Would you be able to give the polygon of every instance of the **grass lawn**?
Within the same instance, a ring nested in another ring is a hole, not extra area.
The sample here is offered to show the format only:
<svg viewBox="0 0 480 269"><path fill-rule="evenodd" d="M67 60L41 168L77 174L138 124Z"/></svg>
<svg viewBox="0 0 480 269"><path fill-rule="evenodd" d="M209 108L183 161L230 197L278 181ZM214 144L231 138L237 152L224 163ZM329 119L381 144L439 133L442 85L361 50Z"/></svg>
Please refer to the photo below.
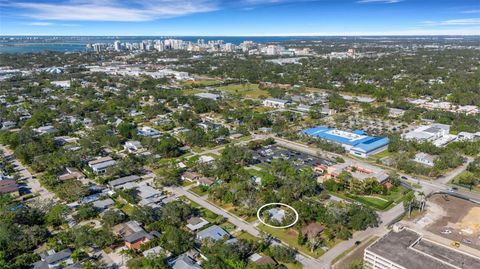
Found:
<svg viewBox="0 0 480 269"><path fill-rule="evenodd" d="M243 231L241 231L234 236L239 239L250 240L255 241L255 242L259 240L260 239L252 235L247 232Z"/></svg>
<svg viewBox="0 0 480 269"><path fill-rule="evenodd" d="M123 212L129 216L131 216L134 209L135 208L131 205L127 203L127 204L124 205L121 209Z"/></svg>
<svg viewBox="0 0 480 269"><path fill-rule="evenodd" d="M386 201L380 198L379 198L372 196L356 196L354 199L364 204L371 206L380 210L382 210L386 209L389 205L393 203L393 201Z"/></svg>
<svg viewBox="0 0 480 269"><path fill-rule="evenodd" d="M389 209L401 202L402 202L405 196L404 191L407 191L402 187L396 187L391 189L390 193L387 195L373 195L369 196L365 195L358 195L348 194L336 192L327 192L331 195L339 197L347 200L360 202L365 205L370 206L378 210L384 211Z"/></svg>
<svg viewBox="0 0 480 269"><path fill-rule="evenodd" d="M299 269L303 268L303 265L301 263L297 262L295 263L284 263L283 265L287 267L289 269Z"/></svg>
<svg viewBox="0 0 480 269"><path fill-rule="evenodd" d="M191 200L184 196L180 196L182 197L179 197L179 199L190 205L192 207L197 208L201 208L201 206L197 203Z"/></svg>
<svg viewBox="0 0 480 269"><path fill-rule="evenodd" d="M232 233L236 228L237 227L233 224L227 221L228 222L225 222L219 225L222 228L229 233Z"/></svg>
<svg viewBox="0 0 480 269"><path fill-rule="evenodd" d="M300 245L297 244L297 240L298 234L296 230L292 229L277 229L266 226L262 224L257 227L261 230L268 233L286 243L291 247L298 249L299 251L308 255L314 258L317 258L324 254L325 251L320 248L317 249L312 253L308 247Z"/></svg>
<svg viewBox="0 0 480 269"><path fill-rule="evenodd" d="M224 86L218 87L216 88L219 90L229 93L242 95L243 97L254 98L258 99L260 96L264 96L268 97L270 96L268 92L268 91L260 89L259 88L258 84L254 84L248 83L246 84L232 84Z"/></svg>
<svg viewBox="0 0 480 269"><path fill-rule="evenodd" d="M202 207L199 207L200 215L205 219L211 223L212 223L217 219L219 215L218 215L207 209Z"/></svg>
<svg viewBox="0 0 480 269"><path fill-rule="evenodd" d="M384 151L378 153L370 156L369 155L368 160L372 161L376 162L374 161L380 160L386 157L388 157L392 154L387 150L384 150Z"/></svg>
<svg viewBox="0 0 480 269"><path fill-rule="evenodd" d="M189 189L189 191L194 193L200 196L206 195L208 192L208 187L200 186L196 186L196 187Z"/></svg>
<svg viewBox="0 0 480 269"><path fill-rule="evenodd" d="M190 181L186 180L184 180L181 185L182 187L186 187L191 185L195 183L195 182Z"/></svg>

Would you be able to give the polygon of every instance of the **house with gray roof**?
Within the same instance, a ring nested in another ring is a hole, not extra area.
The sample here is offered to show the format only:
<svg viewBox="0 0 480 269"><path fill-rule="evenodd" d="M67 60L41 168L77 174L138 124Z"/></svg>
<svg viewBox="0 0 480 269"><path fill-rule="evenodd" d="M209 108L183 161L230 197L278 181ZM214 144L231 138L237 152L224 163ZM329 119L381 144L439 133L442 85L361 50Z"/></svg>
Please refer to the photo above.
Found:
<svg viewBox="0 0 480 269"><path fill-rule="evenodd" d="M194 258L189 255L186 253L184 253L177 257L173 263L172 268L175 269L200 269L201 267Z"/></svg>
<svg viewBox="0 0 480 269"><path fill-rule="evenodd" d="M229 238L230 236L227 232L217 225L213 225L197 233L197 237L196 235L197 240L202 241L207 239L210 240L214 241L214 242L224 238Z"/></svg>
<svg viewBox="0 0 480 269"><path fill-rule="evenodd" d="M89 162L88 161L88 166L92 169L95 174L104 174L108 168L115 165L116 163L117 162L110 157L100 157L102 158L98 158Z"/></svg>
<svg viewBox="0 0 480 269"><path fill-rule="evenodd" d="M60 268L60 264L65 264L69 265L74 263L71 257L72 253L72 251L68 248L58 252L56 252L53 250L47 252L40 255L41 256L41 260L33 264L33 269L55 269Z"/></svg>
<svg viewBox="0 0 480 269"><path fill-rule="evenodd" d="M133 182L140 180L140 177L136 175L129 175L131 176L127 176L116 179L109 182L108 185L109 185L111 189L116 189L120 188L123 189L123 187L126 183Z"/></svg>

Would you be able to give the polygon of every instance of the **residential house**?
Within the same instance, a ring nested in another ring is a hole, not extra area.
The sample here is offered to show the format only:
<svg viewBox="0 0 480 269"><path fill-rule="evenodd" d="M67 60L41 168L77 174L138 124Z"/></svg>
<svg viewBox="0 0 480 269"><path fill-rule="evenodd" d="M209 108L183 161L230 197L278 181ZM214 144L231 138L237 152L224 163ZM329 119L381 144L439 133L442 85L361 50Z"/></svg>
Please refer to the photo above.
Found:
<svg viewBox="0 0 480 269"><path fill-rule="evenodd" d="M142 252L142 255L145 257L155 257L161 255L165 255L166 258L168 258L172 256L172 253L167 250L163 249L161 246L157 246L152 248L151 248Z"/></svg>
<svg viewBox="0 0 480 269"><path fill-rule="evenodd" d="M45 126L39 127L34 129L35 132L41 135L54 133L58 131L57 129L50 125Z"/></svg>
<svg viewBox="0 0 480 269"><path fill-rule="evenodd" d="M123 177L113 180L109 182L108 183L111 189L124 189L125 185L125 184L138 181L139 179L140 181L140 177L136 175L132 175L124 177Z"/></svg>
<svg viewBox="0 0 480 269"><path fill-rule="evenodd" d="M64 264L68 265L73 264L73 259L71 258L72 252L70 249L65 249L56 253L53 249L47 252L40 255L41 259L41 260L33 264L33 269L56 269L61 268L61 265Z"/></svg>
<svg viewBox="0 0 480 269"><path fill-rule="evenodd" d="M435 165L435 161L437 158L437 157L426 153L420 152L418 153L416 153L414 160L416 162L427 166L432 167Z"/></svg>
<svg viewBox="0 0 480 269"><path fill-rule="evenodd" d="M189 171L185 172L181 175L181 179L184 181L186 180L192 182L196 182L199 177L200 179L201 175L195 172L187 172Z"/></svg>
<svg viewBox="0 0 480 269"><path fill-rule="evenodd" d="M143 126L137 130L137 134L140 136L150 137L153 138L157 138L161 136L161 132L153 128L147 126Z"/></svg>
<svg viewBox="0 0 480 269"><path fill-rule="evenodd" d="M88 166L92 169L95 174L104 174L108 168L115 165L116 163L117 162L110 157L100 157L96 159L89 162L88 161Z"/></svg>
<svg viewBox="0 0 480 269"><path fill-rule="evenodd" d="M201 164L210 164L214 162L216 160L213 157L205 155L201 155L198 160L198 163Z"/></svg>
<svg viewBox="0 0 480 269"><path fill-rule="evenodd" d="M138 141L128 140L130 141L125 142L124 147L124 149L128 151L130 153L134 153L138 151L143 148L140 142Z"/></svg>
<svg viewBox="0 0 480 269"><path fill-rule="evenodd" d="M146 232L147 231L142 230L134 233L128 236L124 237L125 242L125 246L130 249L134 249L136 250L140 248L143 244L150 241L153 237L151 234Z"/></svg>
<svg viewBox="0 0 480 269"><path fill-rule="evenodd" d="M62 181L71 180L69 179L83 180L85 179L85 175L81 172L77 168L67 167L65 173L62 174L58 176L58 180Z"/></svg>
<svg viewBox="0 0 480 269"><path fill-rule="evenodd" d="M187 220L187 224L186 227L193 231L199 230L209 223L208 221L201 217L191 217L191 218Z"/></svg>
<svg viewBox="0 0 480 269"><path fill-rule="evenodd" d="M107 199L94 201L92 204L95 209L99 211L103 211L115 204L115 203L112 199L108 198Z"/></svg>
<svg viewBox="0 0 480 269"><path fill-rule="evenodd" d="M172 265L172 268L175 269L201 269L201 267L193 256L188 253L183 253L185 254L182 254L175 259Z"/></svg>
<svg viewBox="0 0 480 269"><path fill-rule="evenodd" d="M2 179L4 180L0 180L0 194L9 194L13 196L19 196L20 193L19 192L20 187L16 180L8 179Z"/></svg>
<svg viewBox="0 0 480 269"><path fill-rule="evenodd" d="M197 233L197 237L196 235L197 240L201 241L206 240L210 240L214 242L224 238L229 238L230 236L227 232L217 225L213 225Z"/></svg>
<svg viewBox="0 0 480 269"><path fill-rule="evenodd" d="M263 255L257 253L253 253L248 259L252 262L258 266L266 266L270 265L275 266L278 264L272 257Z"/></svg>
<svg viewBox="0 0 480 269"><path fill-rule="evenodd" d="M289 100L285 100L274 98L268 98L270 99L266 99L263 101L263 105L267 107L278 108L285 108L285 106L290 102Z"/></svg>
<svg viewBox="0 0 480 269"><path fill-rule="evenodd" d="M194 95L199 98L206 99L215 100L215 101L220 99L221 97L220 95L211 93L198 93Z"/></svg>
<svg viewBox="0 0 480 269"><path fill-rule="evenodd" d="M268 211L269 215L271 220L275 220L276 222L280 223L284 220L285 216L285 210L284 210L280 208L276 207L269 210Z"/></svg>

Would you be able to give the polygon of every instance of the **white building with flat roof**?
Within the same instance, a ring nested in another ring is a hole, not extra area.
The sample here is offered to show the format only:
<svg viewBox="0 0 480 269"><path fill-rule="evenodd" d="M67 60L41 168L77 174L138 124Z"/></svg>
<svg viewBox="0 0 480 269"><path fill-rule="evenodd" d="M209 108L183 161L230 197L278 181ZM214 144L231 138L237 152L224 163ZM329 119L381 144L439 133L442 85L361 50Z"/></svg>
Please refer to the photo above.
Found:
<svg viewBox="0 0 480 269"><path fill-rule="evenodd" d="M263 105L267 107L279 108L283 108L291 101L281 99L273 98L268 98L263 101Z"/></svg>

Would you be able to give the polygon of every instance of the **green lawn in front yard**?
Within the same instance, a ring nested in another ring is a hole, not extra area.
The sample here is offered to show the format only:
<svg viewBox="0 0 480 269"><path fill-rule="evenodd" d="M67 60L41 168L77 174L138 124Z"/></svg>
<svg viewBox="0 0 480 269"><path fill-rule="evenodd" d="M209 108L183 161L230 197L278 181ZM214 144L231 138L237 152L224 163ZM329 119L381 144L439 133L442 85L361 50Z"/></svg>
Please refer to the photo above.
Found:
<svg viewBox="0 0 480 269"><path fill-rule="evenodd" d="M241 239L255 241L255 242L259 240L260 239L252 235L247 232L243 231L241 231L234 235L237 239Z"/></svg>
<svg viewBox="0 0 480 269"><path fill-rule="evenodd" d="M191 200L184 196L182 196L178 198L191 206L191 207L196 208L201 208L201 206L197 203Z"/></svg>
<svg viewBox="0 0 480 269"><path fill-rule="evenodd" d="M297 244L298 233L295 229L289 228L291 229L278 229L269 227L262 224L257 227L261 230L277 238L286 243L291 247L298 249L299 251L308 255L314 258L318 258L326 252L322 249L318 248L312 253L308 247L301 245Z"/></svg>
<svg viewBox="0 0 480 269"><path fill-rule="evenodd" d="M303 267L303 265L299 262L295 262L297 263L281 263L289 269L302 269Z"/></svg>
<svg viewBox="0 0 480 269"><path fill-rule="evenodd" d="M236 228L237 227L233 224L227 221L228 222L225 222L219 225L222 228L226 231L231 234Z"/></svg>
<svg viewBox="0 0 480 269"><path fill-rule="evenodd" d="M190 181L188 180L184 180L181 185L182 187L186 187L191 185L195 183L195 182Z"/></svg>
<svg viewBox="0 0 480 269"><path fill-rule="evenodd" d="M371 196L355 196L355 198L354 199L362 203L373 207L380 210L385 210L389 205L393 203L393 201L386 201L377 197Z"/></svg>
<svg viewBox="0 0 480 269"><path fill-rule="evenodd" d="M193 188L189 189L189 191L194 193L200 196L206 195L208 192L208 187L200 185L198 186L197 186Z"/></svg>

